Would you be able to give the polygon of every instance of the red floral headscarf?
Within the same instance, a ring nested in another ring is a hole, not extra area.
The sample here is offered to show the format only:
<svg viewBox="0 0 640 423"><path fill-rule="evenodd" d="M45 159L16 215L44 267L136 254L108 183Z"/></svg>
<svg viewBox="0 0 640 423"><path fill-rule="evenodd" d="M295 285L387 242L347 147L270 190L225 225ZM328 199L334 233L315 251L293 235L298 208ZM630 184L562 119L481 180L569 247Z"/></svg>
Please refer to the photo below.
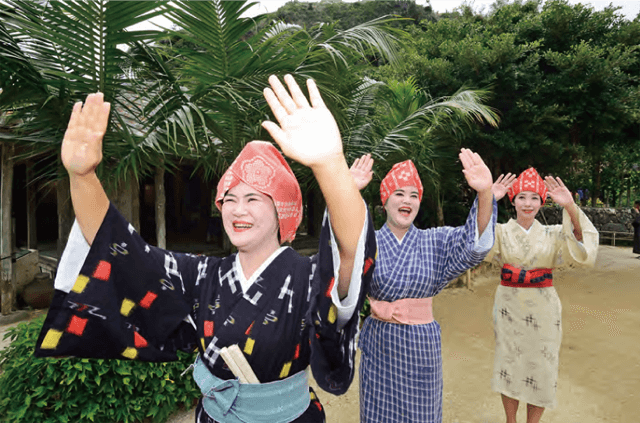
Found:
<svg viewBox="0 0 640 423"><path fill-rule="evenodd" d="M382 181L381 183L380 192L382 203L384 205L392 193L399 188L402 188L408 186L414 186L418 188L419 200L421 201L423 193L423 187L416 168L411 160L407 160L402 162L395 164Z"/></svg>
<svg viewBox="0 0 640 423"><path fill-rule="evenodd" d="M543 180L535 169L531 167L520 174L509 189L508 193L510 201L519 193L523 191L531 191L539 194L543 204L545 203L548 191Z"/></svg>
<svg viewBox="0 0 640 423"><path fill-rule="evenodd" d="M221 210L224 195L230 189L243 182L260 192L268 196L273 200L278 216L281 242L292 241L295 237L296 231L302 220L302 194L296 178L285 159L271 143L262 141L253 141L247 144L219 181L215 202L217 207Z"/></svg>

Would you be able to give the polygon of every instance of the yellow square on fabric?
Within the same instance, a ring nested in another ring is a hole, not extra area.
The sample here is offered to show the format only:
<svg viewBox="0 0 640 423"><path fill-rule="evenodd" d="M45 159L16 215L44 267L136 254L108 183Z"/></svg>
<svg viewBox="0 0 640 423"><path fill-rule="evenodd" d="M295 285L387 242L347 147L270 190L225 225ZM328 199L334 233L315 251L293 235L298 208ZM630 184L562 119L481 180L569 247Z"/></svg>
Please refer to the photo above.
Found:
<svg viewBox="0 0 640 423"><path fill-rule="evenodd" d="M82 293L86 287L89 281L89 277L80 274L77 278L75 283L73 287L72 286L72 291L78 293Z"/></svg>
<svg viewBox="0 0 640 423"><path fill-rule="evenodd" d="M337 318L337 308L335 304L332 304L329 310L328 314L327 319L331 324L335 323L335 322Z"/></svg>
<svg viewBox="0 0 640 423"><path fill-rule="evenodd" d="M49 329L41 345L41 349L55 349L57 346L62 335L62 332L57 330Z"/></svg>
<svg viewBox="0 0 640 423"><path fill-rule="evenodd" d="M132 310L135 306L135 302L125 298L122 302L120 313L123 315L128 317Z"/></svg>
<svg viewBox="0 0 640 423"><path fill-rule="evenodd" d="M122 356L123 356L129 359L134 359L136 358L138 353L137 349L130 347L128 347L123 351Z"/></svg>
<svg viewBox="0 0 640 423"><path fill-rule="evenodd" d="M279 377L281 378L285 378L288 377L292 363L291 360L283 365L283 367Z"/></svg>
<svg viewBox="0 0 640 423"><path fill-rule="evenodd" d="M255 342L252 338L247 338L244 349L244 353L251 356Z"/></svg>

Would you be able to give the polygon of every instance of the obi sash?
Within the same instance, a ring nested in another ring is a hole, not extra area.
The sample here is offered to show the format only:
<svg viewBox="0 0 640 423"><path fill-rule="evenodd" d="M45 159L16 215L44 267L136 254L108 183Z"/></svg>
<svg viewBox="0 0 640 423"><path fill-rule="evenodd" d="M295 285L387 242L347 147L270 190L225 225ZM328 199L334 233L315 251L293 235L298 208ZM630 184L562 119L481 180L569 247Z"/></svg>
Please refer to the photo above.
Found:
<svg viewBox="0 0 640 423"><path fill-rule="evenodd" d="M199 354L194 364L193 376L203 395L203 406L208 415L216 421L234 423L262 422L267 423L290 422L296 419L306 411L310 403L310 397L307 371L301 371L285 379L267 383L253 384L241 384L238 379L224 380L219 378L212 374L202 361Z"/></svg>
<svg viewBox="0 0 640 423"><path fill-rule="evenodd" d="M536 288L553 287L552 269L545 268L541 268L526 270L512 266L508 264L504 264L501 273L501 285L511 287L525 288L530 287Z"/></svg>
<svg viewBox="0 0 640 423"><path fill-rule="evenodd" d="M391 302L381 301L369 298L371 309L371 316L375 319L391 323L411 325L424 324L434 322L432 310L432 297L427 298L407 298L398 300Z"/></svg>

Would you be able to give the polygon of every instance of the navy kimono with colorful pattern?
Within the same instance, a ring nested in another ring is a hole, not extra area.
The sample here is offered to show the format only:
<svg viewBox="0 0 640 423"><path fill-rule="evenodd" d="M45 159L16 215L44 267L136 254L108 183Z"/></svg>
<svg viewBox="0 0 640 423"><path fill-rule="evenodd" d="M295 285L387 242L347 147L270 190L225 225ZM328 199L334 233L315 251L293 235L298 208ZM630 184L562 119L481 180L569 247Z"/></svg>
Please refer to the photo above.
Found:
<svg viewBox="0 0 640 423"><path fill-rule="evenodd" d="M331 297L336 274L329 221L325 215L318 254L312 257L301 256L290 248L284 248L244 294L238 279L235 254L225 258L210 257L171 252L148 245L114 207L110 206L75 283L68 293L57 289L37 344L36 355L131 359L150 361L175 361L177 350L192 351L196 348L208 369L220 379L235 379L219 355L221 347L238 344L259 380L264 383L286 378L311 366L316 381L324 390L337 395L346 392L353 378L359 314L373 271L376 243L370 216L361 236L360 249L365 251L356 275L362 278L355 311L341 331L337 326L337 309ZM297 421L313 422L323 421L324 411L316 400ZM213 421L206 416L196 421Z"/></svg>

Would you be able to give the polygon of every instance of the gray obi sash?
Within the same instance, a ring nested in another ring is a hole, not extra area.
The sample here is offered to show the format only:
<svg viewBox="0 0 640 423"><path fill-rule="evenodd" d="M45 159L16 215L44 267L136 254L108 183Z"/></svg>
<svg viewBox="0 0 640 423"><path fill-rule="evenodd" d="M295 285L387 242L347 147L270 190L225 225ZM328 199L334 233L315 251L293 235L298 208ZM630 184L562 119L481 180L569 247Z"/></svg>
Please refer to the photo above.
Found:
<svg viewBox="0 0 640 423"><path fill-rule="evenodd" d="M301 371L285 379L267 383L253 384L241 384L238 379L224 380L217 377L210 372L198 355L194 365L194 378L203 395L203 406L208 415L216 421L227 423L238 423L261 422L268 423L291 422L304 413L310 404L308 377L306 371Z"/></svg>

